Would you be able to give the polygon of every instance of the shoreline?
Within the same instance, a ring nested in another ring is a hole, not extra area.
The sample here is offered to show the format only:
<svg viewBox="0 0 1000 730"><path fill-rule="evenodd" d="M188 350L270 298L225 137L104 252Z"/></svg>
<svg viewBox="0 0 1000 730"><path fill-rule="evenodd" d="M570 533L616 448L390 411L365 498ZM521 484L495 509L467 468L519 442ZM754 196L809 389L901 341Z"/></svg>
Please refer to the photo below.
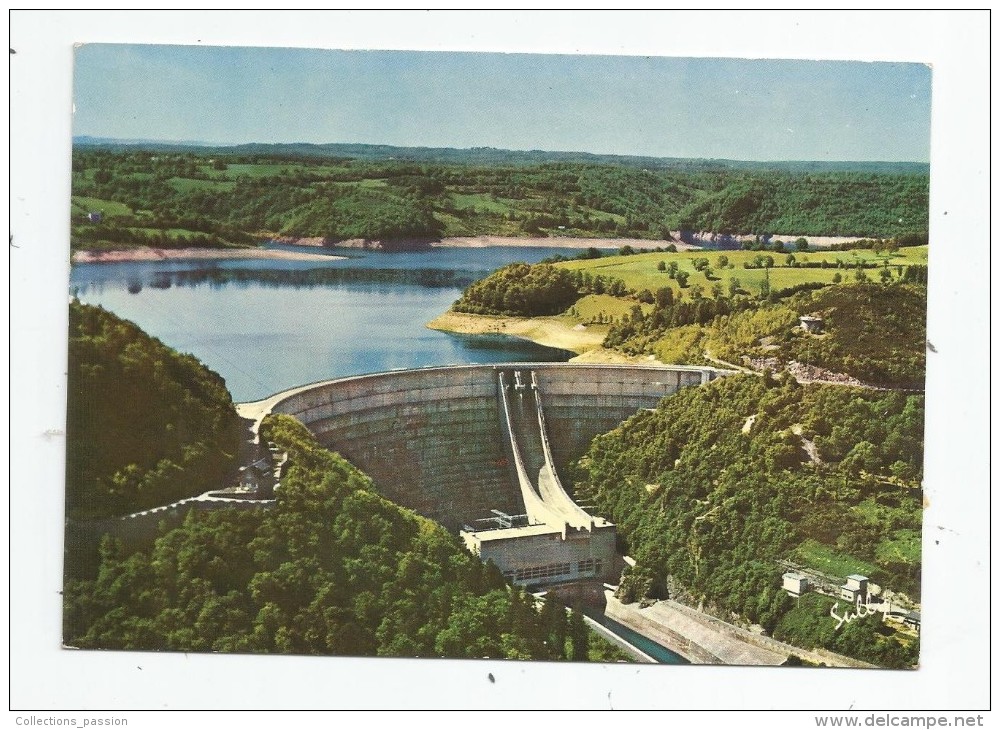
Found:
<svg viewBox="0 0 1000 730"><path fill-rule="evenodd" d="M448 237L430 245L435 248L477 248L496 247L585 249L591 247L601 249L618 249L627 245L637 250L652 250L659 247L664 248L671 245L677 246L677 251L696 250L698 246L665 239L657 240L626 238L545 237L524 237L485 235L480 236Z"/></svg>
<svg viewBox="0 0 1000 730"><path fill-rule="evenodd" d="M680 252L700 250L704 246L727 240L734 242L753 240L753 236L743 235L727 236L705 232L694 233L694 243L680 243L678 231L674 240L661 239L554 237L522 237L487 235L459 237L447 237L429 244L429 248L480 248L497 247L520 248L552 248L574 250L593 248L604 250L615 250L629 245L637 251L646 252L673 245ZM308 251L292 251L259 247L233 248L181 248L142 247L127 249L86 249L72 252L71 263L116 263L173 260L231 260L235 259L310 260L336 260L346 258L340 255L315 253ZM355 240L335 246L322 237L296 238L285 236L275 236L267 240L272 243L316 249L326 249L330 247L364 248ZM856 241L859 237L829 236L805 236L811 246L821 249L840 244ZM793 241L800 237L772 235L769 240Z"/></svg>
<svg viewBox="0 0 1000 730"><path fill-rule="evenodd" d="M637 250L648 251L673 245L679 252L696 250L721 243L742 243L755 241L756 236L749 234L722 234L705 231L690 233L691 243L682 242L682 231L670 231L671 239L599 238L573 237L523 237L486 235L442 238L440 242L432 243L432 247L479 248L495 246L510 247L530 247L583 249L591 247L601 249L617 249L627 245ZM861 240L862 236L814 236L791 234L771 234L765 240L772 242L780 240L786 243L792 243L799 238L805 238L811 246L820 249Z"/></svg>
<svg viewBox="0 0 1000 730"><path fill-rule="evenodd" d="M570 351L579 355L599 347L604 338L604 333L569 327L555 317L528 318L457 313L449 310L424 325L430 329L466 335L506 335L529 340L541 345Z"/></svg>
<svg viewBox="0 0 1000 730"><path fill-rule="evenodd" d="M596 364L643 365L664 365L652 356L630 356L611 350L605 349L602 345L607 331L602 327L586 327L582 324L570 325L558 316L527 318L459 313L448 310L425 325L429 329L465 335L504 335L528 340L540 345L561 349L576 353L568 362Z"/></svg>
<svg viewBox="0 0 1000 730"><path fill-rule="evenodd" d="M198 260L236 260L240 259L257 260L309 260L313 261L326 260L339 260L347 257L342 256L259 248L231 248L225 249L203 248L184 248L176 249L155 248L82 250L72 253L71 263L126 263L130 262Z"/></svg>

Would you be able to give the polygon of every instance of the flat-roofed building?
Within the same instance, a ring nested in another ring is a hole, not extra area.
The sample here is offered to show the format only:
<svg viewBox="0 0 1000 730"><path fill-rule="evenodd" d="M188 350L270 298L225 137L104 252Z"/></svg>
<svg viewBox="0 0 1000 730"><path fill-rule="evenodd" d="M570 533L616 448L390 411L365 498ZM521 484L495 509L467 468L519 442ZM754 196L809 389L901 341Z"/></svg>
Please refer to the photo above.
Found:
<svg viewBox="0 0 1000 730"><path fill-rule="evenodd" d="M586 579L609 581L618 579L614 572L616 533L615 525L595 517L594 529L576 528L565 525L561 527L544 524L486 530L461 529L460 534L467 548L483 560L494 563L509 581L522 586L542 585Z"/></svg>
<svg viewBox="0 0 1000 730"><path fill-rule="evenodd" d="M859 596L863 602L867 602L868 588L868 577L856 574L852 574L847 577L846 582L840 589L840 594L842 599L854 603Z"/></svg>
<svg viewBox="0 0 1000 730"><path fill-rule="evenodd" d="M808 577L795 572L788 572L782 575L783 582L782 587L788 594L794 597L798 597L808 591L809 586Z"/></svg>

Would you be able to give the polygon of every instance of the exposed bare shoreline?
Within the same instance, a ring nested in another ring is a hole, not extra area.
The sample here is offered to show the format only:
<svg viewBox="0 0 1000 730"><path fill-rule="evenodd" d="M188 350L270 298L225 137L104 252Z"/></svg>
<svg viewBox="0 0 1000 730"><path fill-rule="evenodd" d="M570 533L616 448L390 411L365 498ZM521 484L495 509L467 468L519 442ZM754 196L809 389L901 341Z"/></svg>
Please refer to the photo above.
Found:
<svg viewBox="0 0 1000 730"><path fill-rule="evenodd" d="M74 252L72 256L72 263L113 263L170 260L219 260L242 259L303 260L330 260L341 259L346 257L305 252L297 252L273 249L253 248L234 248L230 249L198 248L166 249L162 248L139 248L131 249L85 250Z"/></svg>
<svg viewBox="0 0 1000 730"><path fill-rule="evenodd" d="M308 252L248 247L223 249L207 248L187 248L179 249L151 248L88 250L74 252L71 259L75 263L114 263L140 261L175 260L271 259L276 260L330 260L344 257ZM627 245L636 250L651 250L674 245L678 251L697 250L700 245L710 245L720 237L710 233L699 233L695 235L696 244L681 243L677 240L656 240L621 238L531 237L493 236L450 237L431 244L434 248L471 248L504 247L584 249L589 247L615 250ZM858 240L858 237L805 236L811 245L821 248ZM324 246L324 238L305 238L275 237L275 242L317 248ZM785 236L773 235L770 240L794 241L798 236ZM753 239L747 236L731 236L729 240L740 242Z"/></svg>
<svg viewBox="0 0 1000 730"><path fill-rule="evenodd" d="M485 236L443 238L440 242L430 244L435 247L474 248L497 247L536 247L578 249L592 247L600 249L618 249L627 245L637 250L650 250L674 245L679 250L690 250L698 247L674 241L618 238L549 237L516 237L483 235Z"/></svg>
<svg viewBox="0 0 1000 730"><path fill-rule="evenodd" d="M693 233L693 243L681 243L681 232L671 232L673 240L661 239L657 240L626 238L540 237L481 236L445 238L431 246L444 247L479 248L493 246L566 248L576 249L592 247L600 249L617 249L627 245L637 250L650 250L674 245L678 251L695 250L703 246L716 244L725 241L741 243L755 240L755 236L747 234L724 235L707 232ZM823 248L859 240L859 236L807 236L774 234L767 239L772 242L780 240L789 244L801 237L806 239L812 246Z"/></svg>
<svg viewBox="0 0 1000 730"><path fill-rule="evenodd" d="M567 350L576 353L571 362L598 364L662 364L650 356L640 356L634 357L602 347L606 331L600 327L587 327L581 324L573 325L557 317L545 317L529 318L466 314L449 311L440 315L425 326L431 329L462 334L500 334L526 339L541 345Z"/></svg>

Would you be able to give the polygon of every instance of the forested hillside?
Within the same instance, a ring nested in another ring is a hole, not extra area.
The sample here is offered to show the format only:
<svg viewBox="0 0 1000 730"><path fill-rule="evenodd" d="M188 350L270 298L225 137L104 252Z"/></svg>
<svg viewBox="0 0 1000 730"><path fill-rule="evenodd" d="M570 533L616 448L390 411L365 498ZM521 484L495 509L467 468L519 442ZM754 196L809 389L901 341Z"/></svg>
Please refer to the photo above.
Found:
<svg viewBox="0 0 1000 730"><path fill-rule="evenodd" d="M801 386L788 376L779 380L737 374L666 398L654 412L641 412L610 433L597 438L573 471L576 497L616 523L637 565L623 581L619 592L624 601L674 595L756 623L805 647L822 646L886 666L906 666L916 660L916 643L888 636L878 622L854 626L849 636L834 634L826 603L820 608L798 605L782 591L780 558L840 577L859 572L881 586L918 598L920 587L921 478L923 453L923 397L826 385Z"/></svg>
<svg viewBox="0 0 1000 730"><path fill-rule="evenodd" d="M234 466L241 434L240 422L223 379L189 355L180 354L110 312L74 301L70 306L67 449L67 515L76 520L127 514L224 486Z"/></svg>
<svg viewBox="0 0 1000 730"><path fill-rule="evenodd" d="M647 315L640 311L612 326L604 344L631 354L656 353L664 362L685 363L706 362L706 353L732 363L769 364L773 370L783 369L786 362L793 361L854 377L865 383L919 389L924 386L927 294L925 285L908 283L880 284L870 282L835 285L757 301L748 297L704 299L658 306ZM799 316L820 315L823 319L823 335L811 335L800 329Z"/></svg>
<svg viewBox="0 0 1000 730"><path fill-rule="evenodd" d="M564 325L607 331L603 346L630 355L654 355L663 363L708 364L719 360L759 369L783 370L792 362L814 374L812 380L845 375L866 384L911 389L923 388L925 362L927 283L926 245L893 251L862 249L842 253L801 251L782 255L744 251L724 253L670 252L600 256L537 265L512 264L467 287L452 309L461 313L526 317L557 316ZM823 331L817 335L803 331L799 316L817 316L823 319Z"/></svg>
<svg viewBox="0 0 1000 730"><path fill-rule="evenodd" d="M412 245L445 236L484 235L667 238L680 230L754 234L835 235L884 238L926 231L928 178L925 172L866 167L819 170L814 167L695 164L643 168L619 162L547 161L529 164L336 157L320 154L251 152L254 148L206 151L195 148L156 152L137 148L83 148L75 149L73 161L73 246L78 249L117 246L221 246L245 244L273 235L322 238L332 242L361 238L391 246Z"/></svg>
<svg viewBox="0 0 1000 730"><path fill-rule="evenodd" d="M419 657L487 657L517 659L613 659L619 655L587 632L581 615L546 600L540 607L531 595L507 585L498 571L466 552L442 527L376 495L368 478L340 457L319 447L305 427L287 416L275 416L264 422L264 436L290 455L274 510L192 512L183 526L160 537L152 547L125 557L109 538L102 547L102 563L97 578L68 584L65 594L65 644L90 648Z"/></svg>

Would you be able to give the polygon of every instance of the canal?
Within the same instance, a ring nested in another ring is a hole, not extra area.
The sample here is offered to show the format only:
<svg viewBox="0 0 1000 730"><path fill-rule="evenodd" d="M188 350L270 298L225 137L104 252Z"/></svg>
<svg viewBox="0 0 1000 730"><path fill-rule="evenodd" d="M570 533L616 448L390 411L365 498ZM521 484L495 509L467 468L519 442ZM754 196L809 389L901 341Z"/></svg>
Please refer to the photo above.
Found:
<svg viewBox="0 0 1000 730"><path fill-rule="evenodd" d="M678 654L608 617L602 612L594 608L585 608L583 610L584 615L591 619L643 653L654 659L657 663L666 664L691 664L688 660Z"/></svg>

